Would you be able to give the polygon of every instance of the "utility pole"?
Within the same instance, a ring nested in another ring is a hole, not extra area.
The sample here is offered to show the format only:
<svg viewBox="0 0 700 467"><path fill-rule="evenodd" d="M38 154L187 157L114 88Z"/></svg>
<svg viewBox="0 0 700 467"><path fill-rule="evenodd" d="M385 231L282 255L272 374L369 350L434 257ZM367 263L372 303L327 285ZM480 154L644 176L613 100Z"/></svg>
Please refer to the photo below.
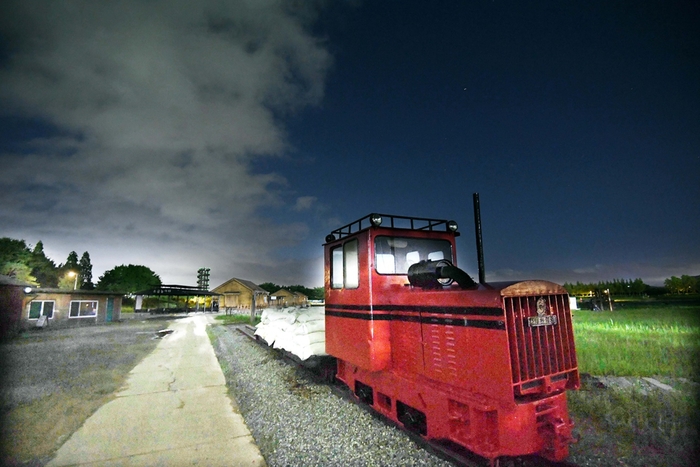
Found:
<svg viewBox="0 0 700 467"><path fill-rule="evenodd" d="M256 305L256 300L257 292L253 291L252 294L251 313L250 317L251 325L255 325Z"/></svg>

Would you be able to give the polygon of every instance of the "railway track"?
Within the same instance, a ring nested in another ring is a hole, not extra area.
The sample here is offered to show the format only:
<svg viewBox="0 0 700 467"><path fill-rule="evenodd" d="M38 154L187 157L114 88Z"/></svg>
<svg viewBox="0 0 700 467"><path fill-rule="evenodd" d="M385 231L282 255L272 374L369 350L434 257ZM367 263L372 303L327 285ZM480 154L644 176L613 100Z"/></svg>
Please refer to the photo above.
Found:
<svg viewBox="0 0 700 467"><path fill-rule="evenodd" d="M292 355L287 352L277 350L289 364L297 366L307 373L310 377L320 383L328 384L332 392L338 396L357 405L374 417L400 430L425 450L459 467L579 467L575 464L567 462L552 462L540 457L532 456L517 458L498 459L492 464L488 459L478 456L455 444L430 442L424 438L376 412L369 406L359 401L347 386L337 383L334 379L334 369L322 364L310 368ZM262 346L270 348L266 342L255 335L255 328L250 325L238 325L235 330Z"/></svg>

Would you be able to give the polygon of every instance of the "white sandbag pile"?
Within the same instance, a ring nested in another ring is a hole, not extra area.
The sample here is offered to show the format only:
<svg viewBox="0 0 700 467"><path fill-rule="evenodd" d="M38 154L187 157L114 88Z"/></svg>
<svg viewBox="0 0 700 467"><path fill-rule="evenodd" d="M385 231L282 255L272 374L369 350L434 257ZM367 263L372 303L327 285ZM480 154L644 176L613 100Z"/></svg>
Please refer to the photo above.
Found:
<svg viewBox="0 0 700 467"><path fill-rule="evenodd" d="M322 356L327 355L325 351L325 307L314 307L306 308L294 307L279 309L267 309L262 312L261 321L256 327L255 335L263 339L274 348L284 350L293 354L303 361L315 355Z"/></svg>

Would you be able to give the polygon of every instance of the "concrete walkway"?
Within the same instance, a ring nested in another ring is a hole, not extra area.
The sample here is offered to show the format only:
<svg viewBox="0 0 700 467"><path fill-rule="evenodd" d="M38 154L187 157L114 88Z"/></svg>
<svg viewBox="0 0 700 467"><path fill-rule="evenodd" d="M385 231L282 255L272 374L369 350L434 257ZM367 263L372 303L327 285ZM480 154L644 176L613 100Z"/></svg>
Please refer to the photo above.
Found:
<svg viewBox="0 0 700 467"><path fill-rule="evenodd" d="M48 467L75 465L124 466L266 466L243 419L228 396L224 377L206 332L209 316L195 315L174 322L169 328L174 332L162 340L154 351L132 370L125 386L116 394L116 398L100 408L66 441Z"/></svg>

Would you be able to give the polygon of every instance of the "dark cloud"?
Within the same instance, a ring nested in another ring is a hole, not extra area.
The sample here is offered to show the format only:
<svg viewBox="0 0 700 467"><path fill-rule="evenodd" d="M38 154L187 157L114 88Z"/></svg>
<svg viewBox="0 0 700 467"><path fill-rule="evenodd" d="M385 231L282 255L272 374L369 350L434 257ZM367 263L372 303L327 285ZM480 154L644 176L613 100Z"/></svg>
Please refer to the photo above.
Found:
<svg viewBox="0 0 700 467"><path fill-rule="evenodd" d="M280 156L288 149L282 116L321 101L330 56L305 27L313 11L290 11L282 1L177 1L67 2L31 1L5 2L1 23L6 52L0 73L0 97L9 117L41 120L54 136L47 140L28 137L1 155L4 169L0 174L3 201L0 216L5 235L44 241L48 252L55 251L58 262L72 249L89 249L98 277L102 269L125 263L145 264L159 272L166 282L192 282L193 266L207 265L222 282L232 275L247 277L249 265L258 264L274 270L276 246L297 242L307 233L303 227L280 225L258 217L268 206L283 206L287 201L279 192L288 182L277 173L252 173L251 163L258 158ZM275 277L259 278L284 282L292 279L277 272ZM290 201L290 209L300 204Z"/></svg>

